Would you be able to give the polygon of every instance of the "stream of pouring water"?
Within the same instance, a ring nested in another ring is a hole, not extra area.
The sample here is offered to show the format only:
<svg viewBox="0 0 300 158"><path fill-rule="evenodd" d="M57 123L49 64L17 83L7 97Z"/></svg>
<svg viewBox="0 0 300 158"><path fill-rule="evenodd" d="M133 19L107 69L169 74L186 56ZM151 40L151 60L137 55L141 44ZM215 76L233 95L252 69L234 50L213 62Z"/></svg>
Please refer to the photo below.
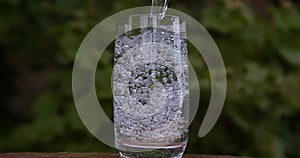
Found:
<svg viewBox="0 0 300 158"><path fill-rule="evenodd" d="M168 1L170 0L152 0L152 4L151 11L150 15L159 15L163 17L165 14L167 10L168 6Z"/></svg>

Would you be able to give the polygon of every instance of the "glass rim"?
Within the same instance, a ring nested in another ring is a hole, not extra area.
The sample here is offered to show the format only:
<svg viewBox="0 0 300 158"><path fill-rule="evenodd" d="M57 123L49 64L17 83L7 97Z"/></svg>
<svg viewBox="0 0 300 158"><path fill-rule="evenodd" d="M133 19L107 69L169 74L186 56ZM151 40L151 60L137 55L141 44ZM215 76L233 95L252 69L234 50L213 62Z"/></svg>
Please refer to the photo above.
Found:
<svg viewBox="0 0 300 158"><path fill-rule="evenodd" d="M186 37L186 23L185 19L184 19L179 16L171 15L167 14L163 16L158 14L152 14L154 15L146 14L131 14L133 15L120 16L116 21L116 36L118 36L128 31L140 28L148 28L146 27L155 28L160 28L175 32ZM147 20L145 21L141 20L143 19ZM153 17L155 18L150 18Z"/></svg>
<svg viewBox="0 0 300 158"><path fill-rule="evenodd" d="M150 15L152 14L131 14L133 15L121 16L117 18L117 23L122 20L125 19L132 17L131 18L147 17L151 17L151 16L155 17L170 18L180 18L178 19L184 22L185 22L185 20L179 16L168 14L164 15L154 14Z"/></svg>

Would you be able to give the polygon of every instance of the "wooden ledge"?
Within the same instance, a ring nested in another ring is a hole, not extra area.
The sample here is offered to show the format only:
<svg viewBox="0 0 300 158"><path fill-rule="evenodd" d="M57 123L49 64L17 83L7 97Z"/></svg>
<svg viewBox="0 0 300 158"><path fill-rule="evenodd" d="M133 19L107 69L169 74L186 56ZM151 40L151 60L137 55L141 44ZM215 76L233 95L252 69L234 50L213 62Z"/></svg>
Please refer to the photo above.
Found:
<svg viewBox="0 0 300 158"><path fill-rule="evenodd" d="M119 158L119 155L117 154L99 153L67 153L61 152L63 153L6 153L0 154L0 158ZM192 155L186 154L188 155L184 155L184 158L248 158L246 157L228 156L222 156L204 155Z"/></svg>

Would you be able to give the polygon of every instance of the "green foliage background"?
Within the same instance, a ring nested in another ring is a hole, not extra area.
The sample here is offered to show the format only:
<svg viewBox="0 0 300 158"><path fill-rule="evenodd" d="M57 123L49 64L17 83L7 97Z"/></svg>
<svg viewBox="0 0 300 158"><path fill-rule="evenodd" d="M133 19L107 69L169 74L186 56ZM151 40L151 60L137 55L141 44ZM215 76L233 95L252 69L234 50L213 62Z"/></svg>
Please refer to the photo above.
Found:
<svg viewBox="0 0 300 158"><path fill-rule="evenodd" d="M200 110L190 128L190 135L187 153L216 154L245 155L266 158L275 158L300 157L300 128L299 124L300 114L300 16L299 7L287 1L277 6L271 4L267 9L267 16L261 16L255 13L248 4L237 0L229 0L221 1L215 5L205 5L202 1L192 0L183 1L175 0L170 0L170 7L187 13L202 23L214 38L223 56L226 67L228 82L227 97L223 113L215 128L205 138L198 138L197 133L206 110L210 95L210 78L205 64L199 54L190 45L190 61L198 73L201 89L201 97ZM149 5L151 1L123 0L100 1L90 0L75 0L71 1L57 0L43 0L39 1L29 0L1 0L0 5L0 41L1 61L0 65L1 75L0 138L0 152L25 151L39 151L52 152L56 151L113 152L117 151L101 143L86 130L77 115L72 96L71 85L72 66L76 52L87 33L100 21L116 12L133 7ZM96 78L97 92L101 103L110 117L112 109L112 99L110 87L110 77L112 69L113 48L108 48L104 54L99 64L98 74Z"/></svg>

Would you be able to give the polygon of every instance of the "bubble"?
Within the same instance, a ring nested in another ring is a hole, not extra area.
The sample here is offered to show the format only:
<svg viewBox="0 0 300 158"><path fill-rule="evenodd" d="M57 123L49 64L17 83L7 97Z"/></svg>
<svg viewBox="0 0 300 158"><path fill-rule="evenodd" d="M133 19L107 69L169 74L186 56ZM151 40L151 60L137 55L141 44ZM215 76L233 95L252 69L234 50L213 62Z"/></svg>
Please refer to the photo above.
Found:
<svg viewBox="0 0 300 158"><path fill-rule="evenodd" d="M163 83L167 83L168 79L169 78L164 77L162 80Z"/></svg>

